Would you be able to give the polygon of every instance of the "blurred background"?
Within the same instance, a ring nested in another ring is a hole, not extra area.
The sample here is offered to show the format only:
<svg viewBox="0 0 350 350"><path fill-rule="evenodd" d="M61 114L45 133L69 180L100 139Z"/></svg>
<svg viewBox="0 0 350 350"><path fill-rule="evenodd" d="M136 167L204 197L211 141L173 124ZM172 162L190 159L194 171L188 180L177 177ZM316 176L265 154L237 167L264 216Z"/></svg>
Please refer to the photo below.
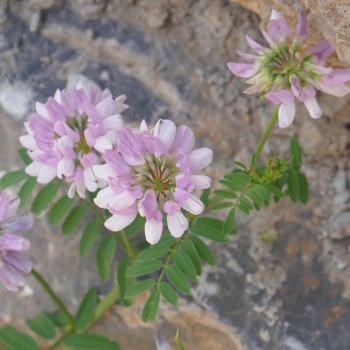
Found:
<svg viewBox="0 0 350 350"><path fill-rule="evenodd" d="M57 89L73 86L78 79L89 79L110 90L116 96L126 93L130 107L124 114L124 122L135 124L144 119L151 125L161 118L169 118L179 125L187 123L196 133L196 145L210 147L214 150L214 159L207 173L216 181L232 169L233 161L249 162L255 147L274 109L274 105L255 96L242 95L242 90L246 88L244 80L233 76L225 65L229 61L239 61L237 50L248 51L245 34L264 44L259 28L261 19L256 14L229 0L120 0L47 0L1 1L0 7L0 168L3 173L21 166L17 151L20 145L17 137L25 133L23 124L33 110L35 101L45 102ZM116 305L94 329L117 340L123 349L155 349L155 335L160 335L172 344L177 325L186 349L311 350L345 350L350 348L350 210L349 190L350 116L350 97L338 98L323 95L318 98L324 114L320 120L312 120L303 105L298 107L295 122L287 129L275 128L262 154L264 158L274 154L287 155L291 136L297 137L303 150L303 169L309 178L310 198L308 205L292 204L288 198L247 218L242 215L237 218L240 231L227 245L212 244L217 263L217 267L205 266L189 298L182 298L177 309L161 303L158 320L143 325L140 316L145 297L141 296L130 310ZM59 227L51 228L43 216L27 236L33 244L28 256L70 308L74 311L89 287L98 286L102 296L113 282L101 283L96 272L93 252L85 259L79 259L78 249L80 232L63 238ZM54 311L55 307L30 275L27 286L18 294L11 294L1 287L0 322L13 324L25 330L25 318L44 310ZM288 16L296 24L297 12L289 9Z"/></svg>

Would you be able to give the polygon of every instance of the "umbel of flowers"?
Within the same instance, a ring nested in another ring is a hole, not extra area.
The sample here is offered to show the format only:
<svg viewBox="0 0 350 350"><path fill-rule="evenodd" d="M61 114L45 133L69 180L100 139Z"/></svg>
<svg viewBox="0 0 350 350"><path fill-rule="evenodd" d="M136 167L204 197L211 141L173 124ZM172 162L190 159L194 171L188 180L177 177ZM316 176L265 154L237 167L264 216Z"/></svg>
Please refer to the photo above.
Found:
<svg viewBox="0 0 350 350"><path fill-rule="evenodd" d="M145 231L146 240L151 244L156 244L160 239L163 229L163 216L165 215L168 228L173 237L180 237L188 228L188 221L180 209L183 209L194 215L201 214L205 207L198 197L192 192L196 189L205 189L210 187L211 180L208 176L195 174L211 163L213 155L212 150L204 147L194 150L194 135L190 128L183 125L177 128L171 120L159 120L152 131L148 131L146 123L142 122L139 130L133 130L126 126L118 133L117 150L107 150L103 156L106 163L92 167L97 178L108 183L107 187L99 191L94 201L99 207L108 209L112 215L104 224L110 231L120 231L136 219L137 213L146 218Z"/></svg>
<svg viewBox="0 0 350 350"><path fill-rule="evenodd" d="M17 291L19 287L23 287L25 283L24 275L30 273L32 269L32 264L23 257L21 256L19 252L29 250L31 242L15 234L29 230L33 225L34 220L32 214L28 214L23 216L18 216L16 214L20 204L20 200L18 199L11 200L10 196L6 191L0 194L0 280L7 290Z"/></svg>
<svg viewBox="0 0 350 350"><path fill-rule="evenodd" d="M28 154L33 161L26 169L27 174L37 177L38 183L43 184L48 183L56 177L63 179L70 184L68 195L72 198L76 191L80 197L85 198L86 190L93 192L99 187L92 171L92 166L100 163L101 159L100 155L107 150L112 148L116 141L117 133L123 125L121 114L128 106L124 104L126 98L124 95L114 98L108 89L102 91L98 86L91 84L87 85L80 81L74 89L69 91L63 91L57 90L54 97L50 97L45 104L36 102L36 112L31 115L25 126L28 134L19 138L22 145L29 150Z"/></svg>
<svg viewBox="0 0 350 350"><path fill-rule="evenodd" d="M324 66L324 62L335 51L327 40L323 39L307 51L307 45L303 45L308 36L308 26L306 17L303 11L299 11L299 19L294 36L291 37L291 31L286 21L277 11L273 9L270 21L268 31L262 30L263 35L270 47L266 48L255 41L246 34L246 39L254 54L237 51L241 57L249 62L243 63L229 62L228 66L232 73L243 78L249 78L248 83L253 85L242 92L249 94L259 93L261 97L266 97L275 104L280 106L278 115L280 128L288 127L293 122L295 114L295 98L304 103L311 117L315 119L321 117L322 113L315 96L317 90L339 97L350 93L350 88L343 83L350 81L350 69L334 69ZM304 55L300 52L308 52Z"/></svg>

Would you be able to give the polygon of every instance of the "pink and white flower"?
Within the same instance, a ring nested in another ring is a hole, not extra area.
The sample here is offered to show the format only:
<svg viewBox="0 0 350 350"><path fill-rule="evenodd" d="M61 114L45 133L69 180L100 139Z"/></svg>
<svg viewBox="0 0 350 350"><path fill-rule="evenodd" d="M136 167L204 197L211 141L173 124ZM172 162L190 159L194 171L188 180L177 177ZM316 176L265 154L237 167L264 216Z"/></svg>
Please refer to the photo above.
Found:
<svg viewBox="0 0 350 350"><path fill-rule="evenodd" d="M80 81L72 91L63 91L57 90L54 97L50 97L45 104L36 102L36 112L31 115L25 126L28 134L20 137L20 141L24 147L28 149L28 154L33 161L26 169L26 173L37 178L38 183L45 184L57 177L71 184L67 194L72 198L76 192L80 197L85 198L86 190L93 192L97 190L99 186L92 171L92 166L100 163L102 154L107 150L112 150L116 142L118 130L122 129L123 123L121 114L128 106L124 104L126 97L122 95L114 99L108 88L102 91L98 86L93 84L87 85Z"/></svg>
<svg viewBox="0 0 350 350"><path fill-rule="evenodd" d="M32 269L32 264L18 253L21 251L27 251L30 247L30 242L23 238L14 234L17 233L28 230L33 226L33 216L30 214L22 216L15 216L20 203L20 199L11 200L9 194L4 191L0 196L0 281L9 291L16 291L25 284L25 280L24 275L30 273Z"/></svg>
<svg viewBox="0 0 350 350"><path fill-rule="evenodd" d="M350 87L344 84L350 80L350 69L334 69L323 66L326 59L333 53L334 49L327 40L323 39L311 48L306 55L300 54L299 50L304 41L308 36L308 26L306 17L303 11L299 11L299 18L295 33L289 43L291 32L286 20L274 9L270 19L268 33L262 29L263 35L271 48L264 47L246 35L246 39L254 54L250 54L238 51L239 55L249 63L243 63L229 62L228 67L232 73L243 78L249 78L247 83L253 85L242 92L249 94L257 93L267 98L275 104L280 106L278 115L280 128L288 127L293 122L295 115L295 98L304 103L311 117L315 119L321 117L322 111L316 99L316 90L339 97L344 96L350 92Z"/></svg>
<svg viewBox="0 0 350 350"><path fill-rule="evenodd" d="M196 189L210 188L211 180L208 176L194 174L211 163L213 155L212 150L204 147L194 150L194 135L190 128L183 125L177 128L171 120L159 120L152 131L148 131L146 124L142 121L140 130L135 131L126 126L118 133L117 150L107 150L103 156L106 164L92 166L96 177L108 185L103 189L99 191L94 201L96 205L109 210L112 215L104 224L110 231L119 231L129 225L136 217L137 213L146 218L145 231L146 240L151 244L156 244L160 239L163 229L163 216L166 216L166 220L169 231L175 237L180 237L188 228L188 221L181 209L185 210L194 215L198 215L204 210L204 206L200 199L192 192Z"/></svg>

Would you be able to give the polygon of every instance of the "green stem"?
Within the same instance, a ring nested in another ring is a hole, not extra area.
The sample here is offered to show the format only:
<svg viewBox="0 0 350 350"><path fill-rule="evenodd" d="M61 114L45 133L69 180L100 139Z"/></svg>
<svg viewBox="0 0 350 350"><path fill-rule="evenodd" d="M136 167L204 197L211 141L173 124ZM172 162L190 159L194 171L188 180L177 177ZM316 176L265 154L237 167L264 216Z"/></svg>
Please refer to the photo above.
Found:
<svg viewBox="0 0 350 350"><path fill-rule="evenodd" d="M61 343L64 339L74 332L73 328L72 330L69 331L59 338L53 345L48 348L48 350L53 350L57 348Z"/></svg>
<svg viewBox="0 0 350 350"><path fill-rule="evenodd" d="M251 165L256 165L257 162L261 152L278 118L279 105L277 107L265 130L263 134L260 139L255 152L253 155L251 163Z"/></svg>
<svg viewBox="0 0 350 350"><path fill-rule="evenodd" d="M93 319L91 321L88 326L88 328L89 328L101 318L118 300L119 298L119 286L116 284L110 292L106 295L104 299L100 301L95 310Z"/></svg>
<svg viewBox="0 0 350 350"><path fill-rule="evenodd" d="M132 260L136 260L137 253L133 247L127 234L125 230L122 230L121 232L122 238L124 242L125 248L128 255Z"/></svg>
<svg viewBox="0 0 350 350"><path fill-rule="evenodd" d="M40 284L42 287L51 298L58 307L63 314L65 315L72 326L75 327L75 322L73 317L69 312L63 303L59 298L53 291L46 281L43 278L35 269L32 269L31 273Z"/></svg>

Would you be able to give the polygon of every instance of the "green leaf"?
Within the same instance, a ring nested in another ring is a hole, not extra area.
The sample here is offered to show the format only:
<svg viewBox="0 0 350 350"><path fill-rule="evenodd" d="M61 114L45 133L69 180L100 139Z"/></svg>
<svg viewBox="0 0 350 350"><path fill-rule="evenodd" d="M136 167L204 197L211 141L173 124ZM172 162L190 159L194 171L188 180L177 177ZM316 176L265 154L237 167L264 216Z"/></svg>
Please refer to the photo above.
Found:
<svg viewBox="0 0 350 350"><path fill-rule="evenodd" d="M220 203L214 206L213 206L212 210L219 210L224 209L230 207L234 206L233 205L233 203L231 202L222 202L224 203Z"/></svg>
<svg viewBox="0 0 350 350"><path fill-rule="evenodd" d="M89 252L94 244L101 231L102 227L101 223L98 219L94 219L90 221L89 221L86 226L83 232L82 238L81 238L79 246L79 252L81 257L85 257Z"/></svg>
<svg viewBox="0 0 350 350"><path fill-rule="evenodd" d="M128 236L130 238L134 236L140 232L143 228L145 224L145 218L144 218L139 215L137 215L136 219L128 226L124 229Z"/></svg>
<svg viewBox="0 0 350 350"><path fill-rule="evenodd" d="M71 211L64 221L62 225L62 233L65 235L69 234L76 230L81 223L84 219L86 212L86 208L83 204L79 204Z"/></svg>
<svg viewBox="0 0 350 350"><path fill-rule="evenodd" d="M220 197L221 197L228 199L233 199L237 198L237 196L235 192L224 190L217 190L213 192L215 193L214 194Z"/></svg>
<svg viewBox="0 0 350 350"><path fill-rule="evenodd" d="M150 274L161 269L163 264L162 261L158 260L148 260L150 261L145 261L141 263L134 264L129 267L126 272L126 276L133 277L137 277Z"/></svg>
<svg viewBox="0 0 350 350"><path fill-rule="evenodd" d="M200 197L200 199L203 203L205 207L207 207L209 200L210 188L206 189L202 192L202 193Z"/></svg>
<svg viewBox="0 0 350 350"><path fill-rule="evenodd" d="M70 198L66 195L65 195L57 201L50 210L48 214L48 219L50 224L53 225L57 224L61 221L71 208L74 202L74 200Z"/></svg>
<svg viewBox="0 0 350 350"><path fill-rule="evenodd" d="M45 313L46 316L51 320L55 327L62 328L66 328L64 327L68 324L68 320L64 314L56 312L51 312L53 313Z"/></svg>
<svg viewBox="0 0 350 350"><path fill-rule="evenodd" d="M275 196L280 198L284 196L283 192L277 187L271 184L263 183L261 184L270 192Z"/></svg>
<svg viewBox="0 0 350 350"><path fill-rule="evenodd" d="M43 313L41 313L37 315L32 319L28 319L26 322L29 328L34 332L43 338L48 339L52 339L54 338L56 334L55 325L47 315Z"/></svg>
<svg viewBox="0 0 350 350"><path fill-rule="evenodd" d="M132 305L133 301L129 299L126 299L125 295L127 290L135 284L135 279L132 277L127 277L126 274L127 269L132 265L132 261L127 257L126 257L120 261L118 265L117 276L117 278L119 286L119 299L121 304L126 307L130 307Z"/></svg>
<svg viewBox="0 0 350 350"><path fill-rule="evenodd" d="M150 289L155 285L156 281L153 279L146 279L132 286L127 290L125 294L125 298L132 298Z"/></svg>
<svg viewBox="0 0 350 350"><path fill-rule="evenodd" d="M5 344L7 350L39 350L38 345L34 339L28 335L20 332L13 327L9 325L5 325L0 331L0 343Z"/></svg>
<svg viewBox="0 0 350 350"><path fill-rule="evenodd" d="M144 306L142 314L142 318L143 322L151 321L152 320L156 317L159 305L160 299L160 292L158 288L156 288L151 294L146 302L145 306Z"/></svg>
<svg viewBox="0 0 350 350"><path fill-rule="evenodd" d="M232 233L235 227L235 208L232 208L225 222L223 229L223 231L226 236Z"/></svg>
<svg viewBox="0 0 350 350"><path fill-rule="evenodd" d="M263 198L254 191L253 188L249 188L246 193L246 197L247 196L256 204L257 204L259 208L262 204L263 200Z"/></svg>
<svg viewBox="0 0 350 350"><path fill-rule="evenodd" d="M253 207L250 201L245 197L241 197L239 201L239 204L243 205L245 207L249 210L252 210L253 208Z"/></svg>
<svg viewBox="0 0 350 350"><path fill-rule="evenodd" d="M7 188L13 185L18 183L27 178L28 178L28 176L23 169L19 169L21 170L17 170L6 173L0 180L0 184L2 188L3 189Z"/></svg>
<svg viewBox="0 0 350 350"><path fill-rule="evenodd" d="M110 266L113 260L115 253L117 245L116 240L112 236L108 236L101 239L96 252L96 262L97 268L100 278L104 281L108 281L110 274Z"/></svg>
<svg viewBox="0 0 350 350"><path fill-rule="evenodd" d="M75 324L77 329L81 330L85 330L88 326L94 315L94 311L97 303L98 295L97 289L93 288L88 291L85 295L80 305L75 318Z"/></svg>
<svg viewBox="0 0 350 350"><path fill-rule="evenodd" d="M32 159L28 156L27 151L28 150L22 147L18 151L18 153L22 161L23 161L25 165L29 165L32 161Z"/></svg>
<svg viewBox="0 0 350 350"><path fill-rule="evenodd" d="M65 346L70 347L87 350L120 350L119 344L105 337L100 335L98 335L87 333L83 334L72 334L67 336L63 341Z"/></svg>
<svg viewBox="0 0 350 350"><path fill-rule="evenodd" d="M136 259L140 262L150 260L155 260L163 257L168 254L170 248L165 245L161 245L159 246L158 244L149 247L145 249L138 254Z"/></svg>
<svg viewBox="0 0 350 350"><path fill-rule="evenodd" d="M166 275L171 284L177 289L182 292L186 294L190 294L190 285L186 278L179 268L177 266L173 265L169 265L166 271Z"/></svg>
<svg viewBox="0 0 350 350"><path fill-rule="evenodd" d="M173 257L175 264L180 270L194 281L196 280L196 277L197 273L196 268L191 259L186 252L182 250L177 250L179 251L176 251Z"/></svg>
<svg viewBox="0 0 350 350"><path fill-rule="evenodd" d="M293 137L291 140L290 145L290 151L292 158L292 165L295 170L299 170L302 164L302 159L301 150L297 140Z"/></svg>
<svg viewBox="0 0 350 350"><path fill-rule="evenodd" d="M161 282L159 287L160 291L161 294L166 301L171 304L175 306L177 306L178 298L176 293L172 287L167 283L165 282Z"/></svg>
<svg viewBox="0 0 350 350"><path fill-rule="evenodd" d="M29 177L23 184L20 189L18 193L18 196L21 200L20 204L20 208L23 208L28 201L37 183L36 178L32 177Z"/></svg>
<svg viewBox="0 0 350 350"><path fill-rule="evenodd" d="M299 176L297 171L293 170L291 170L289 174L288 181L288 191L289 195L293 202L297 202L299 198Z"/></svg>
<svg viewBox="0 0 350 350"><path fill-rule="evenodd" d="M199 254L196 248L191 240L187 239L181 244L181 249L182 249L188 254L196 268L197 275L201 275L202 270L200 258Z"/></svg>
<svg viewBox="0 0 350 350"><path fill-rule="evenodd" d="M198 252L200 257L209 264L214 266L215 264L215 258L211 250L207 245L205 242L204 242L199 238L195 236L189 236L188 238L190 239L196 248Z"/></svg>
<svg viewBox="0 0 350 350"><path fill-rule="evenodd" d="M48 208L49 205L56 195L58 190L58 185L53 182L46 185L40 189L40 190L33 201L32 205L31 210L34 214L38 214L42 211Z"/></svg>
<svg viewBox="0 0 350 350"><path fill-rule="evenodd" d="M245 206L241 204L237 204L237 208L241 211L247 215L251 214L250 213L250 210Z"/></svg>
<svg viewBox="0 0 350 350"><path fill-rule="evenodd" d="M306 177L304 173L300 173L298 174L299 178L299 198L301 203L306 204L307 204L309 196L309 191L308 182Z"/></svg>
<svg viewBox="0 0 350 350"><path fill-rule="evenodd" d="M175 238L168 233L164 234L163 234L160 240L157 244L157 247L167 247L168 249L173 245L176 243L176 238Z"/></svg>
<svg viewBox="0 0 350 350"><path fill-rule="evenodd" d="M190 228L190 231L198 235L220 243L226 243L227 241L226 237L223 234L223 230L224 222L221 220L213 218L203 217L199 217L195 222Z"/></svg>

